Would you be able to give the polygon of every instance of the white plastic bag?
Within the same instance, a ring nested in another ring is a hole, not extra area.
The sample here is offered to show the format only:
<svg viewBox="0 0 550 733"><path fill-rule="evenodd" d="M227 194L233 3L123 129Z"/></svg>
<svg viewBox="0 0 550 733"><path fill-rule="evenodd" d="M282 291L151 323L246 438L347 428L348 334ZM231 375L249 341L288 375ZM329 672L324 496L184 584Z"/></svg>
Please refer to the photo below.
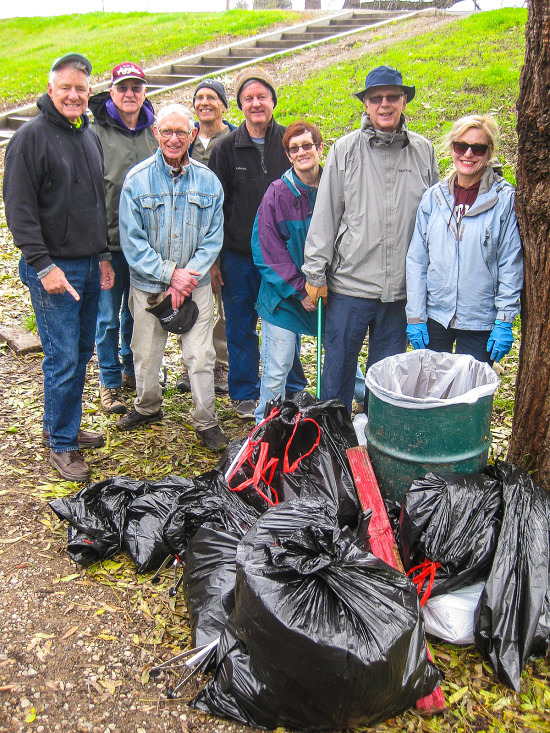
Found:
<svg viewBox="0 0 550 733"><path fill-rule="evenodd" d="M368 416L363 412L356 414L353 420L353 425L357 438L359 445L367 446L367 441L365 431L368 421Z"/></svg>
<svg viewBox="0 0 550 733"><path fill-rule="evenodd" d="M474 643L474 615L486 582L481 581L475 584L448 593L430 597L423 608L425 627L425 632L443 640L457 645Z"/></svg>
<svg viewBox="0 0 550 733"><path fill-rule="evenodd" d="M416 409L427 409L462 403L471 404L483 397L493 394L499 383L498 377L489 364L478 361L469 355L433 352L425 348L388 357L370 367L366 376L366 385L370 392L383 401L400 407Z"/></svg>

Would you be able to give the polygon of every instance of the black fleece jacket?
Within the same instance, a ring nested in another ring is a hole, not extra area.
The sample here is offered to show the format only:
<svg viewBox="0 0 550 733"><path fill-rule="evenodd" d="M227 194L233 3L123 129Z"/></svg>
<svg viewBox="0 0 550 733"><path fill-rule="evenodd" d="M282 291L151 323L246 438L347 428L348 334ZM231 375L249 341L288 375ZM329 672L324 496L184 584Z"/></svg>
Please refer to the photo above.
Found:
<svg viewBox="0 0 550 733"><path fill-rule="evenodd" d="M215 172L222 184L224 191L224 237L223 248L242 254L251 256L251 234L258 207L269 185L280 177L291 166L281 143L286 128L272 120L266 132L263 159L258 148L251 139L244 122L235 130L221 138L213 147L208 166Z"/></svg>
<svg viewBox="0 0 550 733"><path fill-rule="evenodd" d="M75 128L55 107L49 96L45 93L38 101L39 114L16 132L7 147L6 153L3 192L7 222L16 244L22 251L28 264L39 272L52 264L52 258L77 258L97 254L101 260L110 258L107 246L107 228L103 173L103 155L97 135L90 129L88 119L84 114L80 128Z"/></svg>

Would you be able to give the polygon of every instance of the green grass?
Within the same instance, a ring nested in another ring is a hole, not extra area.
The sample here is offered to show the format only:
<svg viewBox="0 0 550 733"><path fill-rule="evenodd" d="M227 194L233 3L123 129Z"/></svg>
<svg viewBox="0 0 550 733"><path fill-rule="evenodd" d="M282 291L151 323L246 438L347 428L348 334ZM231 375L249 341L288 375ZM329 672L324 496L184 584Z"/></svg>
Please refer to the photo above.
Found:
<svg viewBox="0 0 550 733"><path fill-rule="evenodd" d="M378 53L366 53L361 58L329 67L280 90L277 119L285 125L303 116L319 124L328 143L358 126L362 107L352 93L364 87L364 79L369 69L381 64L398 68L402 73L405 82L416 85L416 97L405 110L410 127L436 143L458 117L471 113L493 113L497 118L502 134L501 157L506 177L513 182L517 148L515 103L519 87L519 75L525 52L524 36L527 10L508 8L470 16L436 31L401 42Z"/></svg>
<svg viewBox="0 0 550 733"><path fill-rule="evenodd" d="M264 31L271 25L285 21L291 23L300 21L297 13L278 11L255 11L232 10L225 13L91 13L42 18L15 18L0 21L0 103L7 104L22 101L45 90L48 72L54 59L67 52L76 50L89 57L93 65L94 80L104 77L116 63L127 60L150 65L163 57L183 55L207 42L224 43L229 39L250 36Z"/></svg>

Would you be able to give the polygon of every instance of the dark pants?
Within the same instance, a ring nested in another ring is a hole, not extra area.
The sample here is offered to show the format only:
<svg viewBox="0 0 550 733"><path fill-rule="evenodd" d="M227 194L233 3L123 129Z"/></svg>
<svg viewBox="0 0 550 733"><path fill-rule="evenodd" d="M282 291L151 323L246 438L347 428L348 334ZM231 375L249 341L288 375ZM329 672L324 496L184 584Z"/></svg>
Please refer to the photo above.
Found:
<svg viewBox="0 0 550 733"><path fill-rule="evenodd" d="M251 257L226 250L222 250L220 257L220 267L223 280L222 297L225 313L229 368L228 383L229 395L234 400L258 400L260 393L259 362L260 364L259 337L256 329L258 317L255 307L257 301L261 279L260 274ZM286 387L287 394L303 390L307 384L299 356L300 351L296 350L293 366L288 376Z"/></svg>
<svg viewBox="0 0 550 733"><path fill-rule="evenodd" d="M29 288L37 326L44 353L43 367L44 381L44 411L43 428L50 433L50 446L55 453L67 452L78 449L77 432L80 426L82 410L82 398L87 364L93 354L100 285L100 276L97 256L70 259L57 258L52 261L62 269L68 281L81 296L78 302L67 292L60 294L49 294L41 283L34 268L27 265L23 257L20 262L19 269L22 282Z"/></svg>
<svg viewBox="0 0 550 733"><path fill-rule="evenodd" d="M324 350L324 360L321 395L323 400L339 398L351 413L358 357L368 330L369 336L368 356L365 370L382 359L405 351L407 342L406 331L405 300L385 304L379 300L360 298L329 292L326 315Z"/></svg>
<svg viewBox="0 0 550 733"><path fill-rule="evenodd" d="M447 352L452 353L454 343L456 354L469 354L479 361L488 363L492 365L493 362L487 349L487 344L491 331L485 331L465 330L450 328L446 328L434 320L428 318L427 324L429 339L429 343L427 348L437 352Z"/></svg>

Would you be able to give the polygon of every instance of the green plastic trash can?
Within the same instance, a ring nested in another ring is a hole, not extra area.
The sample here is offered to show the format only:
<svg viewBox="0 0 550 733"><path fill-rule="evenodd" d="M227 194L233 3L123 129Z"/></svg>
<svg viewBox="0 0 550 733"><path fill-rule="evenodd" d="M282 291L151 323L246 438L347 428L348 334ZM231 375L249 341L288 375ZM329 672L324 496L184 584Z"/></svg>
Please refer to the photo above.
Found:
<svg viewBox="0 0 550 733"><path fill-rule="evenodd" d="M456 355L425 350L417 350L383 359L367 371L366 384L369 390L368 419L366 433L368 453L383 496L400 501L414 479L424 476L429 471L448 473L477 473L486 466L491 437L490 430L493 394L500 382L492 368L468 355Z"/></svg>

